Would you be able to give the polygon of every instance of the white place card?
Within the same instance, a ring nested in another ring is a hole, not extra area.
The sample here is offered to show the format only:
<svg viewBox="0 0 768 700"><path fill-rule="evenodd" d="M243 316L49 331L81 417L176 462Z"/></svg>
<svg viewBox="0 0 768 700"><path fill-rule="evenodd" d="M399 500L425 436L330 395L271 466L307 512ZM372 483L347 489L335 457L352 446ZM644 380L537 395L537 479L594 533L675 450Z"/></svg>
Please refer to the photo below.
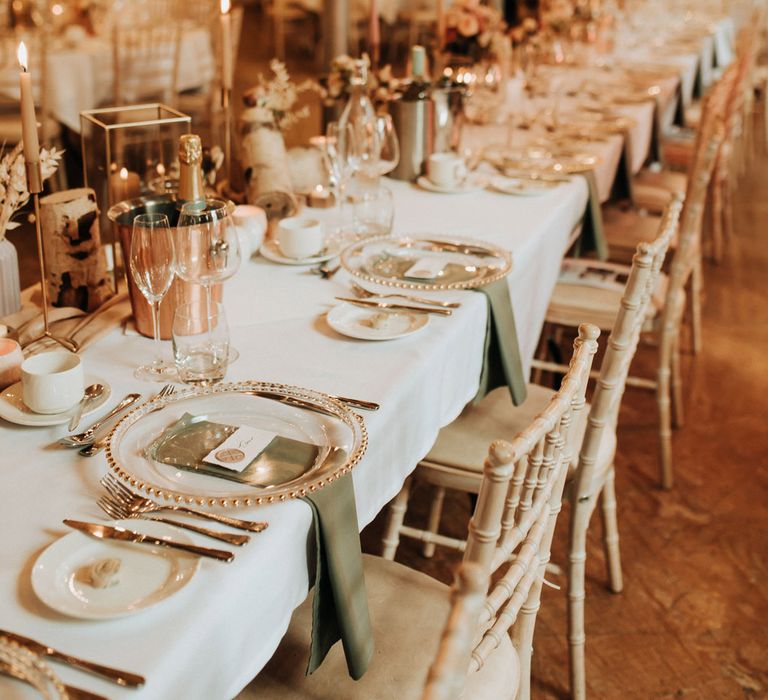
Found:
<svg viewBox="0 0 768 700"><path fill-rule="evenodd" d="M418 279L434 279L442 275L445 266L445 262L435 257L427 257L420 259L409 268L403 275L404 277Z"/></svg>
<svg viewBox="0 0 768 700"><path fill-rule="evenodd" d="M224 441L203 458L204 462L215 465L237 472L242 472L270 443L275 437L274 433L247 426L241 426Z"/></svg>

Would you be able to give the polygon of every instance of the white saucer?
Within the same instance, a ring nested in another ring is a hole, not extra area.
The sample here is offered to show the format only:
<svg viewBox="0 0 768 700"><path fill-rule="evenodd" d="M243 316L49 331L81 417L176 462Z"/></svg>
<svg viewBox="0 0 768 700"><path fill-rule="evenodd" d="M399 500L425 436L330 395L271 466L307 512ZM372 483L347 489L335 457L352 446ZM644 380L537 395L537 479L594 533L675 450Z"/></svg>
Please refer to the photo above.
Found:
<svg viewBox="0 0 768 700"><path fill-rule="evenodd" d="M22 402L22 387L20 381L0 393L0 418L19 425L30 426L51 426L60 425L68 422L72 416L74 408L60 413L50 414L41 414L33 412ZM104 392L96 399L88 403L81 420L100 409L108 400L111 394L110 384L102 378L91 375L85 375L85 386L97 383L104 385Z"/></svg>
<svg viewBox="0 0 768 700"><path fill-rule="evenodd" d="M269 239L263 243L258 252L265 258L273 262L288 265L310 265L317 264L331 260L339 254L342 246L340 241L334 240L327 240L325 251L318 255L300 259L290 258L283 255L274 239Z"/></svg>
<svg viewBox="0 0 768 700"><path fill-rule="evenodd" d="M51 608L68 616L86 619L110 619L134 614L153 605L174 594L186 585L198 569L200 558L175 549L114 540L98 540L78 531L73 531L57 540L44 550L36 561L31 574L32 587L38 597ZM135 531L189 544L194 542L180 529L159 522L134 519L113 523ZM89 582L86 569L95 562L109 558L119 558L121 562L116 585L106 588L94 588Z"/></svg>
<svg viewBox="0 0 768 700"><path fill-rule="evenodd" d="M327 314L328 324L337 332L343 335L357 339L379 341L397 339L418 332L428 325L430 319L427 313L412 312L396 310L391 312L386 310L373 308L367 309L347 303L342 303L332 308ZM386 329L378 329L372 326L371 320L379 313L388 313L391 317L391 322Z"/></svg>
<svg viewBox="0 0 768 700"><path fill-rule="evenodd" d="M528 180L524 178L495 177L490 180L490 185L492 189L501 193L519 196L533 197L542 195L550 192L562 183L552 182Z"/></svg>
<svg viewBox="0 0 768 700"><path fill-rule="evenodd" d="M421 188L431 192L446 194L464 194L479 191L485 188L488 184L486 179L481 177L470 177L460 184L452 186L441 186L434 183L425 176L420 176L416 182Z"/></svg>

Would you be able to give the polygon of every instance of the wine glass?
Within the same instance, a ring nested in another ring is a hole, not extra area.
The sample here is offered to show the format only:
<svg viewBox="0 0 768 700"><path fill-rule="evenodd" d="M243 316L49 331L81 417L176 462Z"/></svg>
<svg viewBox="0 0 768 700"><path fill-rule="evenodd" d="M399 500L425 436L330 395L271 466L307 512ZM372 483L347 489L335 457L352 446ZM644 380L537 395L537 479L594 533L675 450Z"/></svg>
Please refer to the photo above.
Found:
<svg viewBox="0 0 768 700"><path fill-rule="evenodd" d="M358 170L361 161L360 152L354 130L351 125L337 122L329 122L326 132L325 152L336 204L336 212L338 224L338 229L342 229L343 209L343 204L352 175Z"/></svg>
<svg viewBox="0 0 768 700"><path fill-rule="evenodd" d="M400 157L399 140L393 122L392 117L388 114L377 116L376 124L379 140L380 148L378 162L378 175L386 175L397 167Z"/></svg>
<svg viewBox="0 0 768 700"><path fill-rule="evenodd" d="M185 281L202 285L205 289L207 315L210 316L214 307L212 289L214 284L222 282L232 277L239 267L241 254L236 226L225 201L214 199L207 199L203 202L188 202L183 205L176 230L174 242L176 261L176 274ZM234 349L230 347L229 361L234 362L238 355Z"/></svg>
<svg viewBox="0 0 768 700"><path fill-rule="evenodd" d="M150 381L165 381L174 374L174 368L162 360L160 349L159 304L170 288L174 277L175 265L174 247L167 215L151 213L139 215L134 219L129 264L131 274L137 286L152 307L152 314L155 352L156 358L151 364L141 366L135 370L134 375L138 379Z"/></svg>

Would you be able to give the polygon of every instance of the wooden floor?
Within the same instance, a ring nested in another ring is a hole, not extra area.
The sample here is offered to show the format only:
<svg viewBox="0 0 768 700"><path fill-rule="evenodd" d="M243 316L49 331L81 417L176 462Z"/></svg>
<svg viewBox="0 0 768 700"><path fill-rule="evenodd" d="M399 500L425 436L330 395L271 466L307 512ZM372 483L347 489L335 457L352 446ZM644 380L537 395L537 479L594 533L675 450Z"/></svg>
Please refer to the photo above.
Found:
<svg viewBox="0 0 768 700"><path fill-rule="evenodd" d="M707 265L703 354L685 359L686 424L674 436L676 486L670 493L659 490L655 402L652 393L628 388L620 416L617 468L617 488L625 589L619 596L607 591L598 517L593 520L588 550L586 619L588 692L591 698L768 698L768 394L768 159L761 153L741 183L738 198L736 235L721 266ZM535 639L533 698L568 698L565 592L545 588ZM403 540L396 559L449 583L459 556L441 551L431 560L423 559L417 543ZM456 495L447 500L444 531L460 537L465 532L471 507L466 496ZM407 520L424 524L431 492L423 486L415 490ZM363 532L364 549L379 554L385 511ZM553 562L564 564L567 515L564 510L555 538ZM651 369L655 347L640 347L639 367ZM564 577L550 577L555 583L564 584Z"/></svg>
<svg viewBox="0 0 768 700"><path fill-rule="evenodd" d="M738 197L736 238L728 244L727 258L720 267L707 265L703 355L685 361L687 424L675 434L674 450L677 485L671 493L659 491L655 404L652 394L628 389L620 420L617 483L626 589L620 596L607 592L597 519L593 526L588 553L586 619L588 690L591 698L768 698L768 400L768 159L761 153L742 182ZM535 641L533 697L565 698L568 687L564 592L545 588ZM270 45L253 39L258 17L246 15L246 35L237 69L238 87L247 87L264 67ZM397 559L449 583L457 556L440 552L431 560L422 559L416 544L404 542ZM35 280L34 235L26 225L11 234L20 249L23 284L31 284ZM465 532L471 506L464 495L447 498L445 532L460 536ZM364 549L378 554L386 510L363 533ZM416 486L409 517L424 523L430 492ZM564 563L563 537L568 514L564 512L556 538L553 561ZM652 366L654 347L641 348L640 365ZM317 124L305 123L302 130L313 134ZM307 60L291 66L307 72Z"/></svg>

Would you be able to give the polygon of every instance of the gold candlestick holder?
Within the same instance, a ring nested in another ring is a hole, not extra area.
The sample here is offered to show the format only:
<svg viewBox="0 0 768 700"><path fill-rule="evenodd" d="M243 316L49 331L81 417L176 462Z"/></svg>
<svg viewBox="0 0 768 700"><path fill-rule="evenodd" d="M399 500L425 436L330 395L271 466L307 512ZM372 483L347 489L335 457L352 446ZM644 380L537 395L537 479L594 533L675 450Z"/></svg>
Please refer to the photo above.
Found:
<svg viewBox="0 0 768 700"><path fill-rule="evenodd" d="M32 194L34 206L35 224L39 266L44 329L42 334L23 344L25 348L46 339L52 340L71 352L79 352L79 344L71 338L66 338L54 335L49 327L47 279L45 256L40 219L39 193L43 190L43 179L39 162L25 162L28 191Z"/></svg>

